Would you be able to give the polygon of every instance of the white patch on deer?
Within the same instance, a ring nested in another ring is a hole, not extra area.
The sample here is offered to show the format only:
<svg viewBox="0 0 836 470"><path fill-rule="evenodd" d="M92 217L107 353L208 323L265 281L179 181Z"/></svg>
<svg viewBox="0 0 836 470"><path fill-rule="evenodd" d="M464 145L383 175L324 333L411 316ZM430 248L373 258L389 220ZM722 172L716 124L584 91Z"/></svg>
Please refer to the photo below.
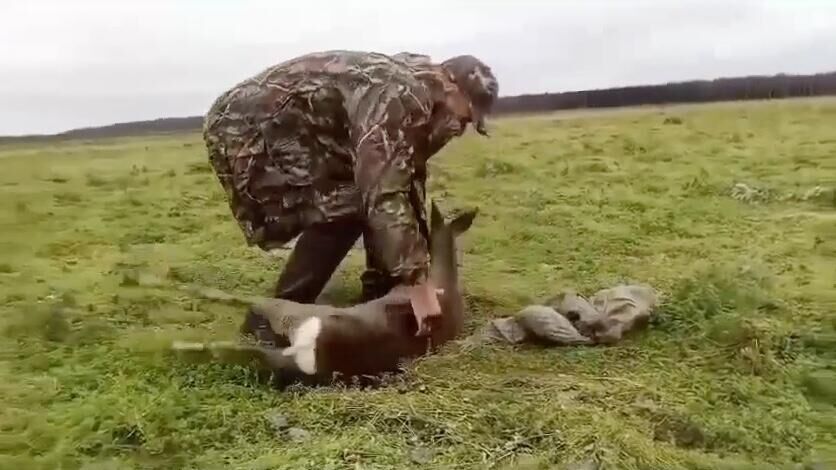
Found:
<svg viewBox="0 0 836 470"><path fill-rule="evenodd" d="M311 317L300 324L298 328L294 331L291 340L291 345L283 350L282 354L286 356L292 356L294 361L301 371L310 375L316 373L316 343L322 328L322 323L320 318L316 317Z"/></svg>

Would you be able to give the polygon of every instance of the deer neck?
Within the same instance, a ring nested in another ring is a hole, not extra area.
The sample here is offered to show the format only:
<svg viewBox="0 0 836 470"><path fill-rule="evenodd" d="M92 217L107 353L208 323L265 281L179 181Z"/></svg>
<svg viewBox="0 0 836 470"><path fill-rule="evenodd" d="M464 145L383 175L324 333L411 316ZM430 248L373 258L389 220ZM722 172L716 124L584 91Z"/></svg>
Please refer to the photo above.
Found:
<svg viewBox="0 0 836 470"><path fill-rule="evenodd" d="M432 246L430 277L433 282L438 288L443 289L443 293L440 298L444 326L437 340L444 341L454 338L462 330L464 321L463 302L459 285L457 260L455 244L451 241L445 240Z"/></svg>

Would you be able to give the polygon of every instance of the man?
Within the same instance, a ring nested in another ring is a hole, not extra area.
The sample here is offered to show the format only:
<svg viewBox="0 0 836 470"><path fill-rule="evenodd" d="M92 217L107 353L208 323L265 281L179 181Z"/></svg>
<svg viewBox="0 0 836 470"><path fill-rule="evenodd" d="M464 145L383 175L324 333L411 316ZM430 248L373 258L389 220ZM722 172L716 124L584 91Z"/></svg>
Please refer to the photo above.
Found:
<svg viewBox="0 0 836 470"><path fill-rule="evenodd" d="M391 57L382 54L352 51L333 51L308 54L276 65L233 87L214 102L204 122L204 136L211 164L227 194L230 207L249 244L268 250L282 245L301 234L276 284L275 297L312 304L356 240L363 234L367 268L362 277L364 302L383 296L396 285L406 286L421 335L427 333L432 319L441 315L435 288L428 279L428 247L425 208L426 161L471 123L480 134L487 135L484 120L498 94L498 84L489 67L472 56L458 56L436 65L423 55L403 53Z"/></svg>

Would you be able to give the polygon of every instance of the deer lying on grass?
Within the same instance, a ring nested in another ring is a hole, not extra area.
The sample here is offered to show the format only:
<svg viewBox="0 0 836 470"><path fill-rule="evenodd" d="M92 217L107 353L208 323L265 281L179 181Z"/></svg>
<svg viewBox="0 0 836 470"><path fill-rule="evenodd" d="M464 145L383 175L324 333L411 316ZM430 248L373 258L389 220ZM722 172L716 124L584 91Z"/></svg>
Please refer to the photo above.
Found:
<svg viewBox="0 0 836 470"><path fill-rule="evenodd" d="M265 299L252 303L249 310L257 317L261 317L273 332L277 348L223 343L175 343L174 350L204 355L209 354L218 358L257 359L283 381L287 379L317 382L332 380L335 374L345 377L371 376L396 371L403 362L437 350L441 345L457 337L463 329L465 304L459 284L455 238L469 229L476 214L476 210L467 212L446 223L438 207L432 203L430 231L431 278L440 289L439 298L442 314L440 321L429 336L415 336L418 328L406 291L396 288L384 297L351 307L341 308L322 305L301 304L281 299Z"/></svg>

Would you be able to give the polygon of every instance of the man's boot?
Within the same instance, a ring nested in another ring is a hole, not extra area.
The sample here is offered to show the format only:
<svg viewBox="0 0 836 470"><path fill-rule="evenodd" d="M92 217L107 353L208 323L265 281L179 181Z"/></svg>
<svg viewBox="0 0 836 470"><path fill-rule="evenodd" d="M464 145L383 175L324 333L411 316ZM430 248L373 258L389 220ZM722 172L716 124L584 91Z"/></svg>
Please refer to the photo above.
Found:
<svg viewBox="0 0 836 470"><path fill-rule="evenodd" d="M361 304L384 296L396 285L396 281L392 278L379 270L372 268L367 268L361 276L362 291L360 300Z"/></svg>

